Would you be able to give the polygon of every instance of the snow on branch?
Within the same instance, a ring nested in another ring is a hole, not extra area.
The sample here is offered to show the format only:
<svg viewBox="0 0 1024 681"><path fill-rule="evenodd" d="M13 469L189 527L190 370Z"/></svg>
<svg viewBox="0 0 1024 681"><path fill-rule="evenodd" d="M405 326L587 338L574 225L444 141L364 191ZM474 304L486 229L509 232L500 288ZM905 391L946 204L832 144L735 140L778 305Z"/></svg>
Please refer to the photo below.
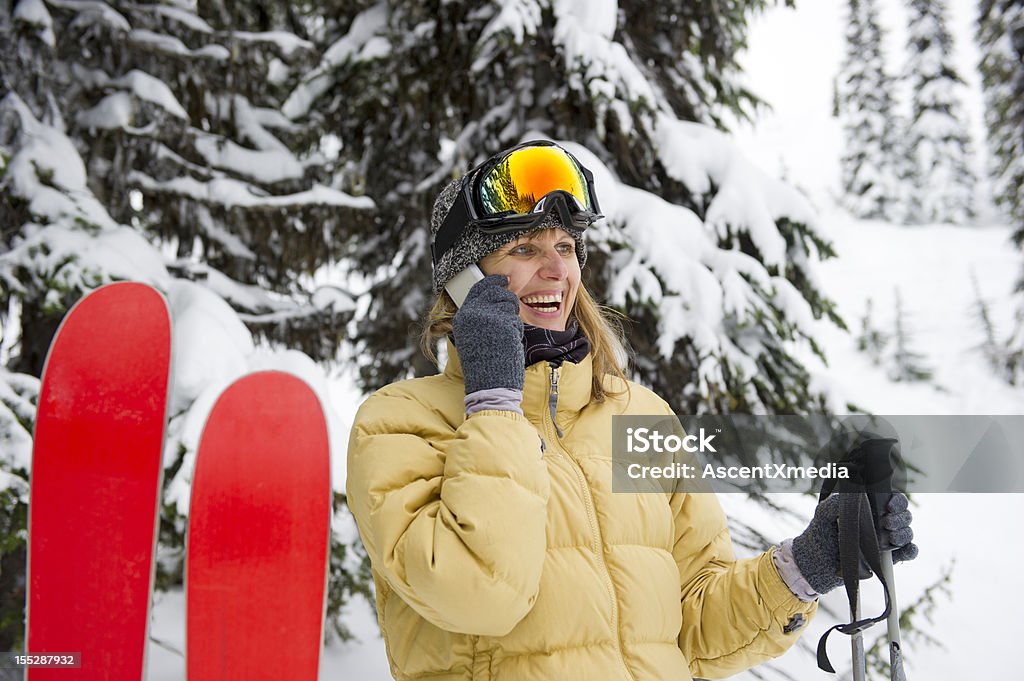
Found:
<svg viewBox="0 0 1024 681"><path fill-rule="evenodd" d="M132 171L128 178L130 182L149 192L156 194L171 194L228 208L237 208L271 210L307 205L343 207L359 210L371 210L376 204L367 196L358 197L315 183L312 189L291 194L279 195L256 194L250 184L229 178L217 178L204 182L188 177L176 177L166 181L159 181L139 171Z"/></svg>
<svg viewBox="0 0 1024 681"><path fill-rule="evenodd" d="M12 138L14 152L10 159L0 188L25 201L31 214L46 222L54 222L66 217L82 220L102 228L113 228L117 225L87 187L85 166L70 139L61 131L37 120L25 102L12 91L0 101L0 139ZM13 123L16 130L8 130L8 126Z"/></svg>
<svg viewBox="0 0 1024 681"><path fill-rule="evenodd" d="M31 425L35 422L36 408L40 387L39 379L29 375L11 372L0 366L0 491L14 487L17 491L19 478L9 475L8 471L19 470L29 471L31 467L31 454L32 440Z"/></svg>
<svg viewBox="0 0 1024 681"><path fill-rule="evenodd" d="M153 122L141 129L133 125L139 117L148 118L152 116L139 116L146 107L139 103L147 103L181 121L188 121L187 113L166 83L140 70L134 69L113 80L100 70L94 70L88 73L84 81L90 87L100 89L119 88L116 92L106 95L94 106L79 112L75 120L85 128L105 130L122 129L130 133L146 135L157 131Z"/></svg>
<svg viewBox="0 0 1024 681"><path fill-rule="evenodd" d="M780 227L784 220L799 225L803 232L814 235L815 212L801 193L757 169L725 135L708 126L659 117L653 145L669 175L709 201L702 216L683 205L676 205L651 192L621 183L601 161L582 146L565 143L593 172L606 222L594 225L592 243L610 252L608 303L624 310L646 305L658 311L657 348L664 359L671 359L682 339L689 338L696 349L700 384L722 384L723 360L731 371L750 377L759 374L758 363L777 344L813 338L814 310L805 295L787 277L792 266L806 267L809 258L802 239L789 244ZM748 236L758 253L744 252L737 238L741 234Z"/></svg>
<svg viewBox="0 0 1024 681"><path fill-rule="evenodd" d="M7 125L15 121L17 130L11 130L10 148L13 152L0 188L25 203L35 222L25 224L7 252L0 254L0 279L12 292L24 289L19 273L28 272L47 281L55 297L63 290L85 290L117 278L156 283L166 282L168 276L159 253L140 233L116 222L87 187L85 166L71 141L59 130L36 119L25 103L13 92L0 101L0 120L4 120L2 139L7 143Z"/></svg>
<svg viewBox="0 0 1024 681"><path fill-rule="evenodd" d="M137 69L133 69L121 77L111 81L110 85L128 90L140 99L157 105L166 110L174 116L187 120L189 117L166 83L159 79Z"/></svg>
<svg viewBox="0 0 1024 681"><path fill-rule="evenodd" d="M201 59L206 58L221 61L227 61L230 57L230 52L225 46L214 44L204 46L194 50L189 48L177 38L145 29L136 29L131 31L128 37L128 44L133 46L168 55L192 59Z"/></svg>
<svg viewBox="0 0 1024 681"><path fill-rule="evenodd" d="M14 22L21 22L36 27L39 38L51 48L55 47L56 42L52 24L52 19L42 0L22 0L15 5L11 16Z"/></svg>
<svg viewBox="0 0 1024 681"><path fill-rule="evenodd" d="M579 73L582 77L582 83L569 82L575 89L583 89L591 98L612 100L618 97L631 103L643 101L651 108L664 98L656 96L657 89L646 77L622 44L614 39L618 10L616 1L589 2L585 0L561 0L554 3L556 22L554 34L556 44L563 48L567 71ZM621 122L628 126L628 118Z"/></svg>
<svg viewBox="0 0 1024 681"><path fill-rule="evenodd" d="M752 164L726 135L707 126L678 120L667 115L659 116L654 138L659 157L669 174L697 195L714 194L706 210L705 221L721 240L732 234L747 232L768 266L784 266L788 256L786 243L776 224L779 219L785 218L802 223L812 232L816 223L816 214L806 197L788 184L769 176Z"/></svg>
<svg viewBox="0 0 1024 681"><path fill-rule="evenodd" d="M372 60L386 55L390 49L390 43L379 34L387 30L388 10L385 3L381 2L360 13L353 21L348 32L325 51L320 64L308 74L289 96L282 108L284 115L293 120L300 118L307 114L316 100L335 85L334 70L340 65L352 60Z"/></svg>
<svg viewBox="0 0 1024 681"><path fill-rule="evenodd" d="M139 232L124 226L105 229L94 235L73 225L73 217L60 224L47 225L29 224L22 226L23 235L8 252L0 254L0 280L12 290L19 291L23 288L18 278L19 271L27 271L44 280L53 287L49 291L54 297L53 304L58 305L60 292L64 290L86 291L113 280L132 280L162 286L170 279L160 254Z"/></svg>
<svg viewBox="0 0 1024 681"><path fill-rule="evenodd" d="M52 7L74 11L76 15L76 21L82 24L88 24L99 23L104 25L108 28L118 32L127 32L131 30L131 26L126 18L106 2L71 0L48 0L48 4Z"/></svg>
<svg viewBox="0 0 1024 681"><path fill-rule="evenodd" d="M222 137L198 132L194 147L209 166L224 169L242 175L250 177L258 182L272 183L303 178L304 170L302 165L288 150L273 150L259 151L248 149Z"/></svg>
<svg viewBox="0 0 1024 681"><path fill-rule="evenodd" d="M289 58L302 51L312 51L316 48L311 42L298 37L291 33L283 31L253 32L232 31L225 35L231 38L244 42L270 44L276 47L284 57Z"/></svg>
<svg viewBox="0 0 1024 681"><path fill-rule="evenodd" d="M542 11L541 4L536 0L512 0L501 4L501 9L486 25L479 38L479 44L486 44L493 36L504 33L510 34L515 43L522 43L527 37L536 33L542 21Z"/></svg>
<svg viewBox="0 0 1024 681"><path fill-rule="evenodd" d="M194 7L192 12L176 7L163 4L157 4L153 5L146 5L142 7L181 24L196 32L206 34L211 34L214 32L211 26L194 12Z"/></svg>

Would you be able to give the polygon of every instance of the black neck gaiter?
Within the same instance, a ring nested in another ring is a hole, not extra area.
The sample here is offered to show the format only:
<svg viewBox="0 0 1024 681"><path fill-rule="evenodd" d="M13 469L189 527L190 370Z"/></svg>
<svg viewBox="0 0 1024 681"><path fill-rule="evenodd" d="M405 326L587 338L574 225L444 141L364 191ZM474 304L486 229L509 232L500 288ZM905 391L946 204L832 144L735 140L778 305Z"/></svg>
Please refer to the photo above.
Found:
<svg viewBox="0 0 1024 681"><path fill-rule="evenodd" d="M525 324L523 341L525 353L525 365L529 366L539 361L545 361L554 362L558 367L567 359L574 363L579 363L590 352L590 343L575 320L572 320L565 331L550 330Z"/></svg>

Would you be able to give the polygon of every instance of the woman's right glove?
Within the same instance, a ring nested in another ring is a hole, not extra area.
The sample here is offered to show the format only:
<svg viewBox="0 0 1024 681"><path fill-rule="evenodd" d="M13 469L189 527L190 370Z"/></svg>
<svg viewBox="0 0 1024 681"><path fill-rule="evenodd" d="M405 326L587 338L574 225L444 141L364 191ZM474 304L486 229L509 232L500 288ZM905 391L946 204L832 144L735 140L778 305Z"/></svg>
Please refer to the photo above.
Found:
<svg viewBox="0 0 1024 681"><path fill-rule="evenodd" d="M838 518L840 510L840 494L835 494L828 497L818 505L807 529L792 541L793 556L802 576L817 593L823 594L843 584L840 567ZM894 563L912 560L918 555L918 547L912 543L913 532L910 527L912 516L906 495L896 492L891 496L885 512L879 519L878 526L879 549L884 550L893 550L892 557ZM872 574L862 559L861 580Z"/></svg>
<svg viewBox="0 0 1024 681"><path fill-rule="evenodd" d="M502 275L490 275L474 284L453 320L453 341L458 352L464 374L465 390L467 395L480 390L499 388L522 390L525 376L525 363L523 341L524 326L519 314L519 298L507 288L509 279Z"/></svg>

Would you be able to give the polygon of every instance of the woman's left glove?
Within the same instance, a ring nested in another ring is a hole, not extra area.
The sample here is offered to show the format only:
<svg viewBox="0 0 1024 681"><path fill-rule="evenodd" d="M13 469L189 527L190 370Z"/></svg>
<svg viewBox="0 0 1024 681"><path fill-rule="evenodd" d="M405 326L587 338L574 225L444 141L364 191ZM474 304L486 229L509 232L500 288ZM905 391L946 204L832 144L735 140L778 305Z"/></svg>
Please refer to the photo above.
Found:
<svg viewBox="0 0 1024 681"><path fill-rule="evenodd" d="M838 520L841 496L837 494L828 497L817 506L815 513L807 529L793 540L792 549L796 564L804 578L817 593L823 594L843 584L840 568ZM895 491L891 496L885 512L880 517L877 525L880 550L892 550L893 563L912 560L918 555L918 548L913 542L912 517L906 495ZM859 578L863 579L871 575L870 570L862 565L867 574L862 573Z"/></svg>

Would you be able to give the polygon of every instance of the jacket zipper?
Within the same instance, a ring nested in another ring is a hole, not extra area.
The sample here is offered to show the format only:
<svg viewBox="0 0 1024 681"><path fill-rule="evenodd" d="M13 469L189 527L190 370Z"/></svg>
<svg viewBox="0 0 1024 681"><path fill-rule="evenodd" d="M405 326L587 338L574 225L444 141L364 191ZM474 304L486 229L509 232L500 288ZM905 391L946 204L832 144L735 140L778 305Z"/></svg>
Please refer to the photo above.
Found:
<svg viewBox="0 0 1024 681"><path fill-rule="evenodd" d="M582 490L596 556L603 575L611 606L612 628L619 660L628 679L636 680L626 664L622 650L617 599L604 554L604 544L601 537L594 508L592 495L578 460L563 446L561 439L564 435L556 421L558 392L559 370L558 365L550 363L549 393L548 400L550 422L557 434L557 448L568 460Z"/></svg>
<svg viewBox="0 0 1024 681"><path fill-rule="evenodd" d="M549 391L548 404L551 421L559 438L564 437L564 434L559 427L557 423L556 417L558 394L558 382L559 378L558 365L552 362L550 366L551 369L549 383L550 390Z"/></svg>

